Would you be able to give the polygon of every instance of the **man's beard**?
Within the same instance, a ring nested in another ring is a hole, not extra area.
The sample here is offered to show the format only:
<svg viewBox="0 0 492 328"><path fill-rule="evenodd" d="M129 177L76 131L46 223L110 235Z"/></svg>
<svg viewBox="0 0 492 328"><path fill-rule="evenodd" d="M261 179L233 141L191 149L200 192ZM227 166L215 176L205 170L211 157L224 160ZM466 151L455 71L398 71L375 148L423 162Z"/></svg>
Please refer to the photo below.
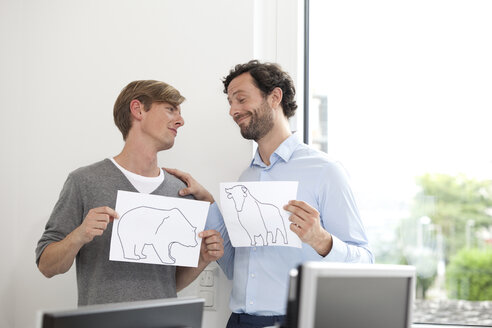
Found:
<svg viewBox="0 0 492 328"><path fill-rule="evenodd" d="M266 101L263 102L258 109L250 114L250 120L249 125L244 125L240 128L242 136L246 139L253 140L257 141L264 137L273 127L273 122L272 109L268 105Z"/></svg>

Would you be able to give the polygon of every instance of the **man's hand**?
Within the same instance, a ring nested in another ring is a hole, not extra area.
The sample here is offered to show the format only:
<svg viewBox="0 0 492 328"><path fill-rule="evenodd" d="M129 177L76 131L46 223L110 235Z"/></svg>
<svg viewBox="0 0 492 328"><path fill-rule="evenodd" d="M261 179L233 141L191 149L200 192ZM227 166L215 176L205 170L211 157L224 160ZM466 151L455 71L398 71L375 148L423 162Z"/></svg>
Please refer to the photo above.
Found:
<svg viewBox="0 0 492 328"><path fill-rule="evenodd" d="M106 206L100 207L91 209L80 226L74 230L74 236L81 244L85 244L91 242L95 236L99 236L103 234L107 227L108 223L116 218L118 218L118 214L112 209Z"/></svg>
<svg viewBox="0 0 492 328"><path fill-rule="evenodd" d="M177 177L187 184L187 188L180 190L179 193L181 196L192 195L198 200L207 201L213 204L214 199L210 192L201 185L188 173L176 169L162 168L169 173Z"/></svg>
<svg viewBox="0 0 492 328"><path fill-rule="evenodd" d="M219 259L223 256L224 252L223 240L219 232L215 230L205 230L198 235L202 238L200 253L200 260L207 264L211 262Z"/></svg>
<svg viewBox="0 0 492 328"><path fill-rule="evenodd" d="M333 244L333 240L330 233L323 229L320 222L320 216L318 211L304 201L292 200L283 208L291 213L289 219L291 222L290 229L299 236L302 241L308 244L322 256L326 256L331 250Z"/></svg>
<svg viewBox="0 0 492 328"><path fill-rule="evenodd" d="M63 240L49 244L44 250L40 257L38 266L40 271L49 278L55 275L67 272L72 265L77 254L82 247L93 240L95 236L101 236L106 229L109 222L118 217L118 214L112 209L108 207L98 207L90 210L81 225L68 234Z"/></svg>
<svg viewBox="0 0 492 328"><path fill-rule="evenodd" d="M189 285L205 268L210 262L217 260L222 257L224 253L223 240L219 232L215 230L207 230L199 233L199 235L202 239L199 262L197 267L182 267L180 266L176 267L176 290L179 291Z"/></svg>

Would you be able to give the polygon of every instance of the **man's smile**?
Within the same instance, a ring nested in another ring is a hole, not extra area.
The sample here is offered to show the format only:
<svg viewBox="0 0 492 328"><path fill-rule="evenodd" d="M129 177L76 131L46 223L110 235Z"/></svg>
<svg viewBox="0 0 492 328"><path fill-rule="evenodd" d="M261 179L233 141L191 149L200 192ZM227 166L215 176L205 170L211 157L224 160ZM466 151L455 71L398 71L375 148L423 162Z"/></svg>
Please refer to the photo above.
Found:
<svg viewBox="0 0 492 328"><path fill-rule="evenodd" d="M234 121L239 125L241 125L241 123L245 121L248 117L252 116L252 114L250 113L247 113L243 114L237 115L234 117Z"/></svg>
<svg viewBox="0 0 492 328"><path fill-rule="evenodd" d="M177 135L177 129L171 128L168 129L171 130L176 137Z"/></svg>

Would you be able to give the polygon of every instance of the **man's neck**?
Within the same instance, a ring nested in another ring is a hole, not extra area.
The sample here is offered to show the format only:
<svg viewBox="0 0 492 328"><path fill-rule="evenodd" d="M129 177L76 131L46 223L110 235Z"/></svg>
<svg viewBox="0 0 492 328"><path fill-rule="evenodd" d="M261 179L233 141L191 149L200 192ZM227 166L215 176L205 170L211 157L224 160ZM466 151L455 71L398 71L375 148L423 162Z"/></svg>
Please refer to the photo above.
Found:
<svg viewBox="0 0 492 328"><path fill-rule="evenodd" d="M120 154L114 157L115 161L121 166L127 170L136 174L147 177L157 177L160 173L160 169L157 164L157 152L151 149L151 147L137 144L127 140L123 149Z"/></svg>
<svg viewBox="0 0 492 328"><path fill-rule="evenodd" d="M267 166L271 164L270 162L270 158L272 154L286 139L290 137L292 133L289 128L288 122L284 124L278 124L266 135L261 139L257 141L259 154L262 160Z"/></svg>

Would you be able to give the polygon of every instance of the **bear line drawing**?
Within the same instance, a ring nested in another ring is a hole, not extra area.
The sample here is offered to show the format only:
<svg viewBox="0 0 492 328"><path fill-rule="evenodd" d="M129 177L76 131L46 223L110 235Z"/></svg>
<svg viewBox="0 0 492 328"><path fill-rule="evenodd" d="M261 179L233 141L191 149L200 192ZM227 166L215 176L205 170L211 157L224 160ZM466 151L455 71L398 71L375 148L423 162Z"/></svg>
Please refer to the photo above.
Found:
<svg viewBox="0 0 492 328"><path fill-rule="evenodd" d="M178 208L166 209L162 209L144 206L140 206L129 210L122 215L117 221L118 223L117 232L123 251L123 258L131 260L139 260L148 258L144 253L145 246L152 246L160 261L165 264L174 264L177 260L171 255L172 247L176 243L186 247L196 247L198 244L196 237L196 227L192 225ZM138 235L133 233L138 229L143 230L144 234ZM184 237L177 237L177 231L184 235Z"/></svg>
<svg viewBox="0 0 492 328"><path fill-rule="evenodd" d="M276 244L280 233L284 244L288 244L287 234L284 221L278 207L272 204L261 202L252 196L248 188L243 185L236 185L230 188L224 188L228 199L233 199L238 220L242 227L246 232L250 240L251 246L257 246L257 240L262 239L262 245L265 246L269 245L269 239L272 244Z"/></svg>

